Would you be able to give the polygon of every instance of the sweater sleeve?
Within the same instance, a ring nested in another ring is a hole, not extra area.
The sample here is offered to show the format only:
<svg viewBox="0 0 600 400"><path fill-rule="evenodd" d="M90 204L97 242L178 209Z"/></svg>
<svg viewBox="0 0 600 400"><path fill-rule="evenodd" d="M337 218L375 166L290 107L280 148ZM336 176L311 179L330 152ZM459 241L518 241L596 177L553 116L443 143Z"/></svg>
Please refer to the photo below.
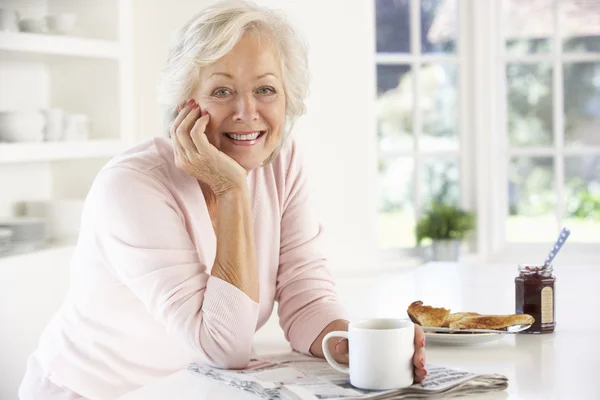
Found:
<svg viewBox="0 0 600 400"><path fill-rule="evenodd" d="M98 176L90 193L93 216L95 242L101 256L116 275L142 302L149 313L166 328L167 332L180 338L192 348L199 362L222 368L244 368L248 363L251 355L252 341L258 318L259 306L240 290L227 282L210 275L205 264L200 260L186 227L185 218L171 193L159 180L141 172L121 167L115 167L102 171Z"/></svg>
<svg viewBox="0 0 600 400"><path fill-rule="evenodd" d="M285 198L281 226L280 260L276 288L276 299L279 303L278 311L280 324L293 349L309 355L311 344L328 324L337 319L346 319L346 314L338 298L333 280L327 268L327 263L323 249L323 228L312 212L309 203L309 189L294 146L291 151L285 187Z"/></svg>

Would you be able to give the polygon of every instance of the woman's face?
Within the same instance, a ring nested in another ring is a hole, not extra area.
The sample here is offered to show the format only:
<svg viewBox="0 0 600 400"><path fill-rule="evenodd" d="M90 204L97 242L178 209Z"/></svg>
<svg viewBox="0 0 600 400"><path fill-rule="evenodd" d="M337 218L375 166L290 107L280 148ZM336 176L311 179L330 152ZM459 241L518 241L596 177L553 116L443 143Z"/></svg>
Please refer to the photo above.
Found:
<svg viewBox="0 0 600 400"><path fill-rule="evenodd" d="M199 86L193 97L199 105L202 112L209 112L210 119L206 132L209 142L232 158L248 171L258 167L279 145L284 127L286 106L282 80L281 65L277 50L271 39L264 34L259 40L256 35L245 35L231 52L216 62L201 69Z"/></svg>

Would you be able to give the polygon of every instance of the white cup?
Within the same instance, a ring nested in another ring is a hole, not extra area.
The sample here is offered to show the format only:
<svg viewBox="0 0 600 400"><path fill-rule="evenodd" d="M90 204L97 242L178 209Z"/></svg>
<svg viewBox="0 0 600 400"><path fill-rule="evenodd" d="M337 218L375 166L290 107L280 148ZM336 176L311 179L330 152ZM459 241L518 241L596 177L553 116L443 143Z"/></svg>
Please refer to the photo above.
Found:
<svg viewBox="0 0 600 400"><path fill-rule="evenodd" d="M84 114L68 114L65 118L65 125L63 135L64 140L87 140L90 135L90 121L88 116Z"/></svg>
<svg viewBox="0 0 600 400"><path fill-rule="evenodd" d="M46 121L45 136L45 141L58 141L63 140L64 131L65 127L65 112L61 109L55 108L45 110Z"/></svg>
<svg viewBox="0 0 600 400"><path fill-rule="evenodd" d="M16 11L8 9L3 9L3 7L0 11L0 31L5 32L19 32L19 15Z"/></svg>
<svg viewBox="0 0 600 400"><path fill-rule="evenodd" d="M333 368L342 373L350 373L350 383L357 388L371 390L384 390L404 388L413 384L414 377L413 368L414 342L414 324L408 319L368 319L354 323L350 323L348 331L336 331L328 333L323 340L322 347L326 359ZM336 362L329 351L327 343L333 337L341 337L349 339L349 368Z"/></svg>
<svg viewBox="0 0 600 400"><path fill-rule="evenodd" d="M52 15L46 17L45 21L50 32L56 34L68 34L72 32L74 28L77 19L77 15L73 13L62 13L64 14Z"/></svg>

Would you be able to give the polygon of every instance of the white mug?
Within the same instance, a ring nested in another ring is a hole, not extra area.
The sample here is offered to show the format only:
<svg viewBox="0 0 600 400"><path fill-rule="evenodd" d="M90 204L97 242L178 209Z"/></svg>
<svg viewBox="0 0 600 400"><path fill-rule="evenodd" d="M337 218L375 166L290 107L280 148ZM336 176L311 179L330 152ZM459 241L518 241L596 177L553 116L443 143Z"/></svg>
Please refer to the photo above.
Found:
<svg viewBox="0 0 600 400"><path fill-rule="evenodd" d="M64 132L65 126L65 112L61 109L55 108L45 110L46 121L45 136L45 141L59 141L63 139Z"/></svg>
<svg viewBox="0 0 600 400"><path fill-rule="evenodd" d="M89 117L84 114L71 114L66 115L65 126L63 134L63 138L66 140L88 140L90 133L90 124Z"/></svg>
<svg viewBox="0 0 600 400"><path fill-rule="evenodd" d="M368 319L354 323L350 323L348 331L336 331L328 333L323 340L322 347L325 358L334 369L343 373L350 373L350 383L357 388L371 390L383 390L404 388L413 384L414 375L413 368L414 342L414 324L408 319ZM336 362L329 351L327 343L333 337L343 337L349 339L349 368Z"/></svg>

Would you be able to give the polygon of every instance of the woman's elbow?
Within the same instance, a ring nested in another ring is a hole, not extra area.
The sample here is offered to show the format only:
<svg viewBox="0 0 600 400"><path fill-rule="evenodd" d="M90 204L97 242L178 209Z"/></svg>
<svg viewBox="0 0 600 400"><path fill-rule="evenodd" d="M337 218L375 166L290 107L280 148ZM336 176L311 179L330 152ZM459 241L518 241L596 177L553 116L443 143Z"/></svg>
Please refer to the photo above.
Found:
<svg viewBox="0 0 600 400"><path fill-rule="evenodd" d="M247 367L250 362L251 356L250 352L235 351L230 353L224 354L219 357L213 358L209 364L215 368L224 369L243 369Z"/></svg>
<svg viewBox="0 0 600 400"><path fill-rule="evenodd" d="M241 369L246 368L250 361L252 353L252 334L244 340L235 339L231 340L224 340L222 337L217 340L213 337L208 340L203 341L204 346L200 346L204 355L205 363L213 367L224 369Z"/></svg>

